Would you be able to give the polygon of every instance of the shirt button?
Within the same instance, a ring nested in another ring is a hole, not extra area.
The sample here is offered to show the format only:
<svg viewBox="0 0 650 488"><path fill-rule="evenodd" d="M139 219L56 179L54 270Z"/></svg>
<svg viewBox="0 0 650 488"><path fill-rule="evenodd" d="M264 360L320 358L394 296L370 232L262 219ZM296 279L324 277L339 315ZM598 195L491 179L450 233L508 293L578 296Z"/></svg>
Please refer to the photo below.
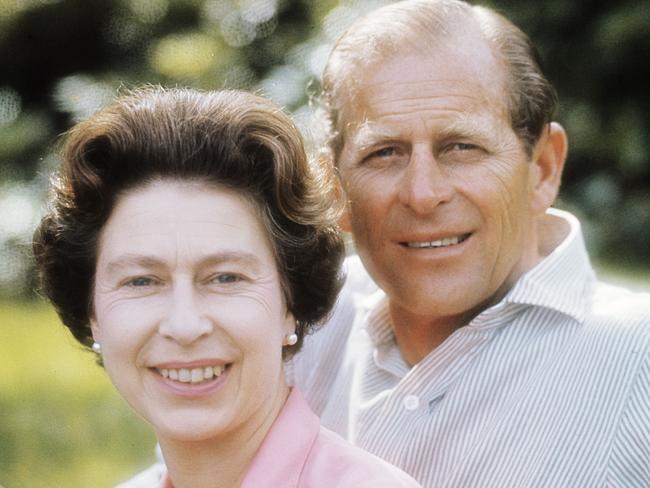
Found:
<svg viewBox="0 0 650 488"><path fill-rule="evenodd" d="M407 395L403 400L403 405L405 409L409 411L413 411L417 409L419 405L419 399L417 396L413 395Z"/></svg>

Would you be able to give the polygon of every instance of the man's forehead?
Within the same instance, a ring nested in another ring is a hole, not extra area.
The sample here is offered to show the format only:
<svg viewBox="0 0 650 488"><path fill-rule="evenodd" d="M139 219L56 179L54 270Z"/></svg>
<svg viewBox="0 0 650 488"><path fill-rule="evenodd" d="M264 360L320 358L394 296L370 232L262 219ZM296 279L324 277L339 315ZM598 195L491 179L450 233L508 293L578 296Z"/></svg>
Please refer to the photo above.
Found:
<svg viewBox="0 0 650 488"><path fill-rule="evenodd" d="M504 120L489 111L470 113L459 112L442 120L429 120L425 118L420 119L420 127L430 134L432 138L442 139L459 136L477 138L488 138L495 130L504 129L508 127ZM346 125L345 136L346 142L360 150L381 141L396 140L410 138L417 129L413 126L412 121L401 123L388 123L365 117L359 121L351 122Z"/></svg>

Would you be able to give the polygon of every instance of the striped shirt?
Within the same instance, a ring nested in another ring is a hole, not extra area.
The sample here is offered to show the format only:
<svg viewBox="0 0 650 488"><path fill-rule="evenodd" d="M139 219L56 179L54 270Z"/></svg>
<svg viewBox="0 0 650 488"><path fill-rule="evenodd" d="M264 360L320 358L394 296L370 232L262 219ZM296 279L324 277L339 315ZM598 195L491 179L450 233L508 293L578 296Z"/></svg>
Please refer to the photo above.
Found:
<svg viewBox="0 0 650 488"><path fill-rule="evenodd" d="M403 469L427 487L650 487L650 296L602 284L595 277L587 255L578 221L566 212L550 210L545 235L563 234L538 265L522 276L501 302L485 310L467 325L458 329L419 363L410 368L402 358L392 332L385 295L372 284L357 258L348 259L348 281L329 324L309 339L288 372L325 425L360 446Z"/></svg>

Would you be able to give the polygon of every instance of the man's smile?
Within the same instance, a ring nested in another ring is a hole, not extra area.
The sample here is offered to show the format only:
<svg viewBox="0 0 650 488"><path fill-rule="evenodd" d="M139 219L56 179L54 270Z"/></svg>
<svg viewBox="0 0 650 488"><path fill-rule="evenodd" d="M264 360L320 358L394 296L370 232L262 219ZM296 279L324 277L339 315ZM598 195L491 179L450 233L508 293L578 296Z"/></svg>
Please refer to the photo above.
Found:
<svg viewBox="0 0 650 488"><path fill-rule="evenodd" d="M471 235L469 233L461 235L434 240L428 241L405 241L400 243L401 245L409 248L422 249L439 248L453 246L463 242Z"/></svg>

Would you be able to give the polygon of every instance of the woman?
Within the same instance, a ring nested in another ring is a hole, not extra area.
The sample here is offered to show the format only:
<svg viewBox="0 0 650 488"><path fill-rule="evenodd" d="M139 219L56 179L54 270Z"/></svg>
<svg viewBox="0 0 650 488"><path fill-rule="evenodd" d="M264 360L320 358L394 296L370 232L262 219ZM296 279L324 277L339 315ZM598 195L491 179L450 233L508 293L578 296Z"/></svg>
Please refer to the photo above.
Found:
<svg viewBox="0 0 650 488"><path fill-rule="evenodd" d="M399 470L354 447L320 426L297 390L291 390L284 380L283 361L299 349L306 333L329 313L341 285L340 266L344 251L337 228L333 176L323 168L309 167L299 134L287 116L269 101L244 92L228 91L210 93L152 88L133 92L72 129L67 135L61 171L55 182L51 207L35 234L34 248L44 291L76 339L96 352L119 393L155 430L167 468L150 486L172 487L298 487L419 486Z"/></svg>

